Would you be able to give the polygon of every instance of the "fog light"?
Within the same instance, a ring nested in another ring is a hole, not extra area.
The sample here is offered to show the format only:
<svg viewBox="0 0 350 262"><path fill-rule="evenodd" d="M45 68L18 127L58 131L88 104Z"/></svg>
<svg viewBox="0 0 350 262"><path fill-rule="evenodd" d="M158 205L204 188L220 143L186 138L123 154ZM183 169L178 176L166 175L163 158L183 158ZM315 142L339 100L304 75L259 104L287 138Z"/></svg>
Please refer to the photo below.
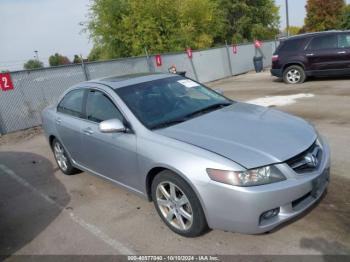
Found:
<svg viewBox="0 0 350 262"><path fill-rule="evenodd" d="M280 208L274 208L276 209L269 210L263 213L261 216L263 219L269 219L279 214Z"/></svg>

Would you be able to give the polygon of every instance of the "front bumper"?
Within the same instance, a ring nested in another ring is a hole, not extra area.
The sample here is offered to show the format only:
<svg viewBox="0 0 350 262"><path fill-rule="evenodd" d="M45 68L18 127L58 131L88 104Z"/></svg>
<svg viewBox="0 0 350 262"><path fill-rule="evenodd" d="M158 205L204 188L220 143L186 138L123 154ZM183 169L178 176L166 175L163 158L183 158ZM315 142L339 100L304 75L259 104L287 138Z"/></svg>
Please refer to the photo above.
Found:
<svg viewBox="0 0 350 262"><path fill-rule="evenodd" d="M317 170L309 173L298 174L286 164L280 164L276 165L288 178L284 181L267 185L251 187L240 187L232 186L212 181L208 184L202 186L198 189L204 204L204 209L209 227L214 229L251 234L257 234L269 231L284 222L302 213L314 204L320 199L327 187L329 182L330 158L330 151L328 145L324 142L323 147L322 161ZM279 214L268 219L262 218L262 214L267 211L279 208Z"/></svg>

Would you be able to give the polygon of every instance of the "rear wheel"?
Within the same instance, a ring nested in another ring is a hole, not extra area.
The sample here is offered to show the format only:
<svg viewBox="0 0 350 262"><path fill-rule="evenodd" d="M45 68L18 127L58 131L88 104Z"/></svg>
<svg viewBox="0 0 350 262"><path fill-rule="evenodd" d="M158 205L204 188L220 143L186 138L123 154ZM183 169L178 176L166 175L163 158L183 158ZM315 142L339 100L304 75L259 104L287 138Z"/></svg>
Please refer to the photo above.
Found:
<svg viewBox="0 0 350 262"><path fill-rule="evenodd" d="M208 228L203 210L199 201L191 187L181 178L171 171L166 170L159 173L154 179L152 183L152 197L156 210L161 218L171 230L185 237L195 237L204 233Z"/></svg>
<svg viewBox="0 0 350 262"><path fill-rule="evenodd" d="M79 170L73 167L71 163L71 160L65 150L61 143L56 139L54 139L52 143L52 147L55 158L58 166L63 173L67 175L72 175L78 172Z"/></svg>
<svg viewBox="0 0 350 262"><path fill-rule="evenodd" d="M283 73L283 79L285 83L290 84L300 84L304 82L306 78L305 72L303 68L301 66L295 65L293 65L286 68Z"/></svg>

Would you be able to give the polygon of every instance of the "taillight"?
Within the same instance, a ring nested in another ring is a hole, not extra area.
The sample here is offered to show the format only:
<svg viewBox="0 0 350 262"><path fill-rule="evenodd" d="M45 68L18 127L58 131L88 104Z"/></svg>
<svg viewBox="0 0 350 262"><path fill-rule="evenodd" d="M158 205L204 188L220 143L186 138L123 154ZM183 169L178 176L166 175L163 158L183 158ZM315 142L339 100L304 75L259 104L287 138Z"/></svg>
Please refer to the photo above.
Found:
<svg viewBox="0 0 350 262"><path fill-rule="evenodd" d="M274 62L278 61L279 56L277 55L273 55L272 58L272 62Z"/></svg>

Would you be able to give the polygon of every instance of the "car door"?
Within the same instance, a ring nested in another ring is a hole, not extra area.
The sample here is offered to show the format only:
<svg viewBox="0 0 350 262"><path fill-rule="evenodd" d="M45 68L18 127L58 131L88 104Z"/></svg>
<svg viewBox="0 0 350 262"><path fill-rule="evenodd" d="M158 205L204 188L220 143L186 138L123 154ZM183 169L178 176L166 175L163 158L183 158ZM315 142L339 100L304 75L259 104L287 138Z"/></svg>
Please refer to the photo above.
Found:
<svg viewBox="0 0 350 262"><path fill-rule="evenodd" d="M345 73L350 74L350 33L340 33L338 36L338 50L340 67Z"/></svg>
<svg viewBox="0 0 350 262"><path fill-rule="evenodd" d="M81 132L80 134L81 124L84 122L83 117L83 102L85 95L85 89L75 89L66 94L59 103L57 107L57 112L55 122L57 131L58 131L60 141L68 152L73 160L80 164L81 160Z"/></svg>
<svg viewBox="0 0 350 262"><path fill-rule="evenodd" d="M90 89L87 94L85 114L86 112L86 120L82 127L82 139L83 149L81 153L83 154L83 165L93 171L101 175L119 182L130 187L137 188L140 184L137 177L138 171L138 167L136 147L136 136L133 132L103 133L99 131L99 122L116 118L124 122L124 118L108 94L101 90L94 89Z"/></svg>
<svg viewBox="0 0 350 262"><path fill-rule="evenodd" d="M328 35L315 36L310 42L306 50L306 54L308 66L314 75L328 75L332 73L336 73L336 70L339 69L339 63L338 59L340 54L338 52L338 41L337 34L326 34Z"/></svg>

